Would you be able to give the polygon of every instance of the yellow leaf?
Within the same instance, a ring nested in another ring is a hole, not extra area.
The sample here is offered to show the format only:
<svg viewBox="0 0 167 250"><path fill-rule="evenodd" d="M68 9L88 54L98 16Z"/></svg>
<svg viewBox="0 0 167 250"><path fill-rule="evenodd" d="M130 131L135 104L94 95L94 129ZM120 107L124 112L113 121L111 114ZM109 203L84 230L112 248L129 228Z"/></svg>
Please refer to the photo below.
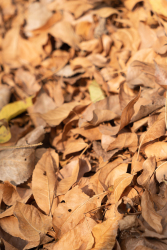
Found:
<svg viewBox="0 0 167 250"><path fill-rule="evenodd" d="M30 97L26 98L26 99L22 101L18 101L16 102L10 103L3 107L0 112L0 120L2 119L6 119L8 121L22 113L25 112L28 107L32 106L32 97Z"/></svg>
<svg viewBox="0 0 167 250"><path fill-rule="evenodd" d="M90 98L92 102L96 102L104 99L105 97L105 96L99 85L96 81L97 80L93 80L91 84L90 83L89 88Z"/></svg>
<svg viewBox="0 0 167 250"><path fill-rule="evenodd" d="M9 127L4 125L5 124L0 124L0 143L4 143L10 140L11 139L11 135Z"/></svg>

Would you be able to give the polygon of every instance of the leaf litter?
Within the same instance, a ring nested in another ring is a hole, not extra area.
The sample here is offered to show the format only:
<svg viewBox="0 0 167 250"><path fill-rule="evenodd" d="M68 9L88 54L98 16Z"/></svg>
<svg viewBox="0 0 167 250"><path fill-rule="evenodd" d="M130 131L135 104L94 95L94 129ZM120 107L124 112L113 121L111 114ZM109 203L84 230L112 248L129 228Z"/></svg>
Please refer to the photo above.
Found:
<svg viewBox="0 0 167 250"><path fill-rule="evenodd" d="M66 0L14 1L9 0L0 2L0 65L0 172L0 247L5 250L42 249L80 249L84 250L103 249L124 250L167 249L167 169L167 141L166 132L167 116L166 85L167 77L166 44L167 14L165 10L166 1L138 0L103 1L99 0Z"/></svg>

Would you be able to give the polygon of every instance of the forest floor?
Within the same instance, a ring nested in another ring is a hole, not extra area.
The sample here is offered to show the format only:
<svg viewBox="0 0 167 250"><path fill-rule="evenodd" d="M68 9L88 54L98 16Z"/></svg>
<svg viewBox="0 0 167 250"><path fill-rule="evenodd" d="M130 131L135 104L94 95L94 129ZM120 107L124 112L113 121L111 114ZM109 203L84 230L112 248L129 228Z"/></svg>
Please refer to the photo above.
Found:
<svg viewBox="0 0 167 250"><path fill-rule="evenodd" d="M2 250L44 249L49 250L130 250L167 250L167 135L166 131L167 117L166 103L167 75L167 2L163 0L59 0L5 0L0 2L0 167L0 246Z"/></svg>

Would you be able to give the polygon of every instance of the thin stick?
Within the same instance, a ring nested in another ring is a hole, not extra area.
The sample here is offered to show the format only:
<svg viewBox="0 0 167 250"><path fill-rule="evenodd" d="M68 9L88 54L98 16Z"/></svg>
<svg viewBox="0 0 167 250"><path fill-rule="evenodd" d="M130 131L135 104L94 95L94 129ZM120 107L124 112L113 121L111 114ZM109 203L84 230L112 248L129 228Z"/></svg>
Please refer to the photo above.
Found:
<svg viewBox="0 0 167 250"><path fill-rule="evenodd" d="M44 144L41 142L40 143L28 145L14 146L0 146L0 149L18 149L25 148L36 147Z"/></svg>

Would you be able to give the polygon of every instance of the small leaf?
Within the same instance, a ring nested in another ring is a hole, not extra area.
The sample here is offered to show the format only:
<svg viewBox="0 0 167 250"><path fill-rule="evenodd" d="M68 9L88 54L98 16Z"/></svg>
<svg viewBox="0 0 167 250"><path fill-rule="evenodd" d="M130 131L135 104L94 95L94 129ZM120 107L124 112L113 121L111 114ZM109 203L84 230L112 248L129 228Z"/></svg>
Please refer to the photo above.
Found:
<svg viewBox="0 0 167 250"><path fill-rule="evenodd" d="M93 80L91 84L90 83L89 88L90 98L92 102L96 102L104 99L105 97L105 96L99 85L96 81L97 80Z"/></svg>

